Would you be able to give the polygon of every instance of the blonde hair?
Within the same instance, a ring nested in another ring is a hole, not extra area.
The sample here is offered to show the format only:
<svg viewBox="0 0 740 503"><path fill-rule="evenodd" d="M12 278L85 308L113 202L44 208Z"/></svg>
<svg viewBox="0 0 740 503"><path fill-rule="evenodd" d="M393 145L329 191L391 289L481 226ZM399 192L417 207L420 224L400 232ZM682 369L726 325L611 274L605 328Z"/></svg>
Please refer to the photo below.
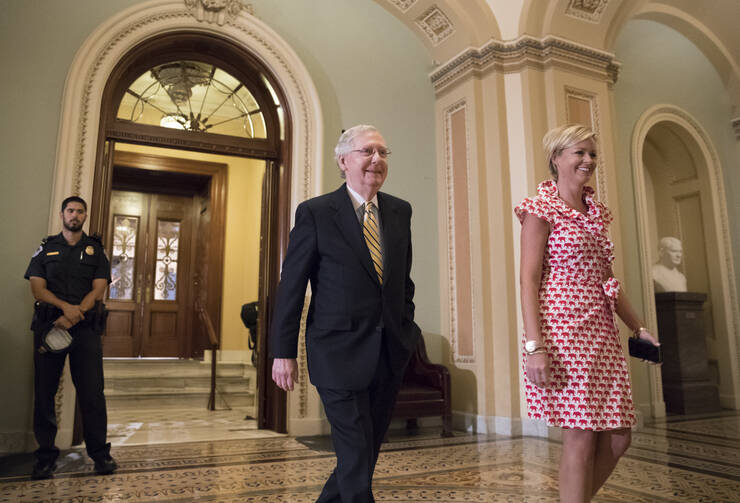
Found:
<svg viewBox="0 0 740 503"><path fill-rule="evenodd" d="M583 141L591 139L596 142L596 133L590 128L580 124L566 124L552 129L545 134L542 141L551 175L553 179L557 181L558 176L556 167L553 162L553 158L560 154L563 150Z"/></svg>

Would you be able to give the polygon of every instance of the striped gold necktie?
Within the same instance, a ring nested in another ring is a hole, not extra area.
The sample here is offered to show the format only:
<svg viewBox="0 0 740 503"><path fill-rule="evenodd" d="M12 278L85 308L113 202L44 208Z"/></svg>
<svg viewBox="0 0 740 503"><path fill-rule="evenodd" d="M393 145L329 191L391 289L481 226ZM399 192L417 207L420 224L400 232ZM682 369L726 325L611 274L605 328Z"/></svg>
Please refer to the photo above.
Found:
<svg viewBox="0 0 740 503"><path fill-rule="evenodd" d="M380 283L383 284L383 269L382 250L379 237L379 231L376 206L371 202L366 203L363 222L363 234L371 256L372 261Z"/></svg>

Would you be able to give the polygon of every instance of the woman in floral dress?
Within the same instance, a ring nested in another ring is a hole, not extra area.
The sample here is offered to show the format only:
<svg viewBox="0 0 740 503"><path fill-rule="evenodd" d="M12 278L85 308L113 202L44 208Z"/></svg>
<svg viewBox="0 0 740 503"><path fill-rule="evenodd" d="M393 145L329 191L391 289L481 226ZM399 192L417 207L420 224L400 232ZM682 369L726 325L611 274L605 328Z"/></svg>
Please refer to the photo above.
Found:
<svg viewBox="0 0 740 503"><path fill-rule="evenodd" d="M514 210L522 223L520 283L524 329L524 347L525 389L530 418L545 420L548 425L562 428L562 455L560 465L560 495L563 502L588 502L604 483L630 444L631 428L636 421L627 366L621 345L614 312L640 337L657 345L657 341L644 327L612 273L613 245L608 237L607 228L612 219L611 212L594 198L593 189L587 186L596 166L595 133L582 125L567 125L550 130L543 139L552 179L538 185L538 194L521 202Z"/></svg>

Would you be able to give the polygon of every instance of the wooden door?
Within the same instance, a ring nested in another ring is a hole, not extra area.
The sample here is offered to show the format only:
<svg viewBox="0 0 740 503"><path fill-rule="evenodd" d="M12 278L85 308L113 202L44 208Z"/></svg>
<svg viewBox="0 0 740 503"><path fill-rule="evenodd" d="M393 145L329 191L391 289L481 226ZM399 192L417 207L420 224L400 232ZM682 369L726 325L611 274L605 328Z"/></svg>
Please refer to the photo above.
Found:
<svg viewBox="0 0 740 503"><path fill-rule="evenodd" d="M210 195L210 187L206 187L202 192L195 197L196 207L194 214L196 231L193 241L193 256L192 260L193 268L193 288L194 306L199 306L206 310L213 324L214 317L212 313L211 304L220 307L220 302L215 299L210 298L209 293L210 260L212 243L211 231L212 209ZM193 357L199 358L203 356L205 350L212 347L207 330L202 319L197 312L193 312L191 324L193 328L191 353Z"/></svg>
<svg viewBox="0 0 740 503"><path fill-rule="evenodd" d="M109 217L107 249L111 251L111 263L112 279L108 294L107 306L110 311L107 329L103 341L104 357L186 357L191 325L188 321L192 313L189 284L192 230L193 198L189 197L126 191L112 191Z"/></svg>

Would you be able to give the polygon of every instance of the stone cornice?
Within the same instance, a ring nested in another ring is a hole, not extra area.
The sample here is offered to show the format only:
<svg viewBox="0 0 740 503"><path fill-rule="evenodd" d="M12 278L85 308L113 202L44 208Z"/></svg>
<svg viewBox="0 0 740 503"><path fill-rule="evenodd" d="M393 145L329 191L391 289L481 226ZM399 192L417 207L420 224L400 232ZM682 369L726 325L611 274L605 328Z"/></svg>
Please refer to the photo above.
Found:
<svg viewBox="0 0 740 503"><path fill-rule="evenodd" d="M620 65L616 60L614 54L599 50L557 37L551 36L540 39L525 35L515 40L504 42L492 40L479 48L469 48L439 67L429 75L436 92L440 92L452 85L472 75L482 75L491 71L498 71L506 73L519 71L526 66L543 69L554 66L582 73L606 81L611 85L616 82Z"/></svg>

